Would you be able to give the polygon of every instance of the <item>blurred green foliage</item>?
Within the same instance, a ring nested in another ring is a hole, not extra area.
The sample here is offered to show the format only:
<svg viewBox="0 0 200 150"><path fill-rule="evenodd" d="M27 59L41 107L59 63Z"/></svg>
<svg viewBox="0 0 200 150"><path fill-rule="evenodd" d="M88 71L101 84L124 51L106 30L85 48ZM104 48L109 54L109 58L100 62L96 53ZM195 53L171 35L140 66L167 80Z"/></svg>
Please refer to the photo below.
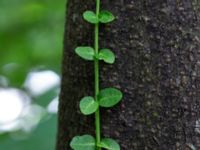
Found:
<svg viewBox="0 0 200 150"><path fill-rule="evenodd" d="M58 74L60 71L60 67L62 48L62 41L64 28L64 24L65 6L66 0L52 1L54 0L1 0L0 3L0 74L7 77L11 86L21 86L24 81L25 77L30 70L39 68L43 69L47 68L56 71Z"/></svg>
<svg viewBox="0 0 200 150"><path fill-rule="evenodd" d="M51 0L0 0L0 76L6 77L9 83L8 87L14 87L21 88L28 73L33 70L47 69L52 70L60 74L61 57L63 44L63 38L65 14L65 8L66 0L61 0L57 1ZM56 125L57 115L51 115L47 120L42 122L32 133L28 134L26 139L16 140L12 138L9 133L7 134L0 135L0 150L54 150L56 134ZM37 99L39 105L46 106L50 100L49 97L53 97L50 91L50 95L46 95ZM0 82L0 87L2 86Z"/></svg>

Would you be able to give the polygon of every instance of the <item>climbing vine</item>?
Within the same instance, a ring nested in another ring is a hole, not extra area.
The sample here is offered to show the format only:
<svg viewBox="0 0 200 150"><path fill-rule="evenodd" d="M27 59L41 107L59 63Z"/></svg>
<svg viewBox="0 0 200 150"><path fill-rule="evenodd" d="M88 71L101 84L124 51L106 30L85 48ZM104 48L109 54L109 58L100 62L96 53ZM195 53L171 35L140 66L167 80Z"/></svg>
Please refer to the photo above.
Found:
<svg viewBox="0 0 200 150"><path fill-rule="evenodd" d="M105 63L112 64L115 62L115 56L113 52L109 49L105 48L103 49L99 49L99 26L102 22L102 24L106 24L112 22L115 18L111 12L103 10L100 10L100 0L96 0L96 13L88 10L83 13L83 18L88 22L94 25L94 48L89 46L85 46L77 47L75 50L76 54L82 58L89 61L93 61L94 63L95 88L95 95L94 97L90 96L87 96L81 99L79 106L80 106L80 110L84 115L88 115L95 114L95 130L96 138L88 134L80 136L75 136L70 143L70 147L74 150L99 150L103 149L114 150L120 150L120 147L118 143L114 140L110 138L101 138L100 121L100 107L104 107L108 108L112 107L118 103L119 103L122 98L122 92L115 88L107 88L100 90L99 73L99 61L101 60L105 62Z"/></svg>

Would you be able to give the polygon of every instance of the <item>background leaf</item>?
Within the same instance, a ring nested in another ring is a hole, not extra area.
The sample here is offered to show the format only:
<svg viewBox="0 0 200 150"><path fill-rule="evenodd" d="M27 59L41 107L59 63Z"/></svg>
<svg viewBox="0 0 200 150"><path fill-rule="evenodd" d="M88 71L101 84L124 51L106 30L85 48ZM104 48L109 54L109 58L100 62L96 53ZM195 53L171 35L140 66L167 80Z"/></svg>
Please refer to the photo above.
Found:
<svg viewBox="0 0 200 150"><path fill-rule="evenodd" d="M74 150L95 150L95 141L94 137L93 137L89 135L84 135L82 136L77 136L73 138L70 144L71 148Z"/></svg>
<svg viewBox="0 0 200 150"><path fill-rule="evenodd" d="M101 11L99 15L99 21L102 23L107 23L112 22L115 18L113 14L111 12L107 11Z"/></svg>
<svg viewBox="0 0 200 150"><path fill-rule="evenodd" d="M85 11L83 15L83 18L90 23L95 24L99 22L98 18L94 12L92 11Z"/></svg>
<svg viewBox="0 0 200 150"><path fill-rule="evenodd" d="M115 61L115 56L113 52L111 50L107 49L103 49L101 50L100 50L99 54L99 58L100 60L104 60L106 63L113 64Z"/></svg>
<svg viewBox="0 0 200 150"><path fill-rule="evenodd" d="M76 54L80 56L82 58L86 60L94 60L94 49L91 47L77 47L75 50Z"/></svg>
<svg viewBox="0 0 200 150"><path fill-rule="evenodd" d="M98 102L95 101L93 97L87 96L88 97L84 97L81 101L80 104L80 108L81 112L85 115L89 115L95 112L98 108Z"/></svg>
<svg viewBox="0 0 200 150"><path fill-rule="evenodd" d="M98 98L99 98L99 105L103 107L111 107L117 104L122 98L122 92L117 89L113 88L107 88L105 89L100 91Z"/></svg>

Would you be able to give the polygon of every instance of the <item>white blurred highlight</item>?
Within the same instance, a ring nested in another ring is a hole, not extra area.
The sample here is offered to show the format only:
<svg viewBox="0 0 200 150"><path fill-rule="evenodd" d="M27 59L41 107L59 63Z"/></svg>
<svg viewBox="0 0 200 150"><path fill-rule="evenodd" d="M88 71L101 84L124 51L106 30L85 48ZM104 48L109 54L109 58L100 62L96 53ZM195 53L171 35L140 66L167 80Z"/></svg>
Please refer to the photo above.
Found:
<svg viewBox="0 0 200 150"><path fill-rule="evenodd" d="M30 102L30 100L28 96L23 92L19 90L15 89L0 89L0 124L3 124L11 122L19 117L22 112L23 108L24 107L26 103Z"/></svg>
<svg viewBox="0 0 200 150"><path fill-rule="evenodd" d="M47 113L45 109L38 105L35 105L31 104L31 100L24 92L17 89L11 88L7 89L0 89L0 133L9 132L20 130L24 131L25 132L29 132L36 126L37 126L40 121L44 116Z"/></svg>
<svg viewBox="0 0 200 150"><path fill-rule="evenodd" d="M57 98L53 99L47 107L47 111L50 113L55 114L58 112L58 108L59 100L58 99L60 98L56 97Z"/></svg>
<svg viewBox="0 0 200 150"><path fill-rule="evenodd" d="M39 96L40 95L57 86L59 86L60 82L60 78L59 75L52 71L48 70L44 71L33 72L29 73L24 86L29 90L31 94L35 96Z"/></svg>

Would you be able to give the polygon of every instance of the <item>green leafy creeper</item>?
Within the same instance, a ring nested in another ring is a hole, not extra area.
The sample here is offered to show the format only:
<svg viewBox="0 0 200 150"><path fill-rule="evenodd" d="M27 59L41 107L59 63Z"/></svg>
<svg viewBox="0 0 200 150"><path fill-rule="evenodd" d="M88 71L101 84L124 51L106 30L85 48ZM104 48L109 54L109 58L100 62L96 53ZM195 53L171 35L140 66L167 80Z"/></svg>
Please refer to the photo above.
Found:
<svg viewBox="0 0 200 150"><path fill-rule="evenodd" d="M104 24L112 22L115 18L111 12L105 10L101 11L100 10L100 0L96 0L96 13L88 10L83 13L83 18L88 22L95 25L94 30L95 33L94 38L95 43L93 48L89 46L85 46L77 47L75 50L76 54L85 60L92 61L94 62L95 89L95 93L94 97L88 96L85 97L81 99L79 106L80 107L80 111L85 115L90 115L94 113L95 113L95 128L96 140L93 136L89 135L75 136L70 143L70 147L74 150L99 150L103 149L112 150L120 150L120 147L118 143L114 140L110 138L105 138L101 139L100 120L100 110L99 112L100 107L104 107L109 108L114 106L120 102L123 96L122 92L119 90L115 88L108 88L100 90L99 81L99 61L102 60L106 63L111 64L115 63L115 55L111 50L106 48L104 49L99 50L99 23L103 23Z"/></svg>

